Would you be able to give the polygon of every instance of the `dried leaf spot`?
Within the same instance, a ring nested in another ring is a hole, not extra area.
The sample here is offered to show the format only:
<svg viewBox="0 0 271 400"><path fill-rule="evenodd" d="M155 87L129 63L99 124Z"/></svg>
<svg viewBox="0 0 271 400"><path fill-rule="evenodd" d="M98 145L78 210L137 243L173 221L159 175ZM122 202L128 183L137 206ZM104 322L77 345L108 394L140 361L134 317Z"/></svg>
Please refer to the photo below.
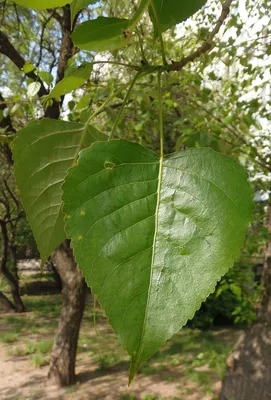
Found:
<svg viewBox="0 0 271 400"><path fill-rule="evenodd" d="M107 160L104 164L104 168L107 169L113 169L115 166L115 164L111 162L107 162Z"/></svg>

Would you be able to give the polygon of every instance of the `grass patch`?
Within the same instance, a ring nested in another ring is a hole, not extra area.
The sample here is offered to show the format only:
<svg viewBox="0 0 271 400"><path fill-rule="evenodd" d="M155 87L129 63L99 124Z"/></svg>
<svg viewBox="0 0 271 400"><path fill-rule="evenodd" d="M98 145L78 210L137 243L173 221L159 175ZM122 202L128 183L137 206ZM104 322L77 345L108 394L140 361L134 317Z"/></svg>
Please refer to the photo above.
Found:
<svg viewBox="0 0 271 400"><path fill-rule="evenodd" d="M51 352L53 344L53 339L47 339L49 340L45 340L35 343L30 343L26 344L25 354L28 355L34 354L36 353L43 354L47 354Z"/></svg>
<svg viewBox="0 0 271 400"><path fill-rule="evenodd" d="M11 333L9 332L0 336L0 342L6 344L10 344L16 342L18 339L18 334L14 333Z"/></svg>
<svg viewBox="0 0 271 400"><path fill-rule="evenodd" d="M50 356L46 355L46 356L40 353L37 353L32 356L31 361L34 366L38 368L40 368L44 366L49 365L50 361Z"/></svg>

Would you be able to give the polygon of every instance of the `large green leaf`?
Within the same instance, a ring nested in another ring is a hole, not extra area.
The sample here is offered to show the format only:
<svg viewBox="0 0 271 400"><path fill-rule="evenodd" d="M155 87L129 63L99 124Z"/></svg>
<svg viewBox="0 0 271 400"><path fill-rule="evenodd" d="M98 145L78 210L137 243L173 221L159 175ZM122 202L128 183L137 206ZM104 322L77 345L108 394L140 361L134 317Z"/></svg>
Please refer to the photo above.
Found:
<svg viewBox="0 0 271 400"><path fill-rule="evenodd" d="M36 0L12 0L17 4L26 7L41 10L43 10L51 8L61 7L72 2L72 0L44 0L40 1Z"/></svg>
<svg viewBox="0 0 271 400"><path fill-rule="evenodd" d="M88 146L95 140L105 140L107 137L92 127L85 130L84 125L56 120L45 119L33 122L25 128L19 131L12 147L14 162L15 174L17 183L20 190L21 198L43 261L45 261L51 253L66 237L64 230L64 223L62 209L61 198L62 194L61 187L68 170L74 163L80 146L80 148Z"/></svg>
<svg viewBox="0 0 271 400"><path fill-rule="evenodd" d="M126 45L129 41L129 37L126 37L125 30L128 28L129 20L124 19L103 17L99 17L96 19L87 21L78 26L78 27L72 35L72 39L75 44L81 49L85 50L98 51L111 51L122 47Z"/></svg>
<svg viewBox="0 0 271 400"><path fill-rule="evenodd" d="M97 3L99 1L97 0L73 0L70 7L71 9L71 21L73 24L74 19L78 12L87 7L88 5Z"/></svg>
<svg viewBox="0 0 271 400"><path fill-rule="evenodd" d="M77 261L84 274L89 285L97 296L121 342L132 358L130 374L131 380L140 365L147 359L190 319L206 298L214 289L217 282L233 264L235 258L238 254L251 218L252 202L251 192L244 169L232 159L207 148L186 150L163 158L137 144L122 140L103 143L95 143L89 148L81 152L77 166L70 169L63 187L63 196L67 235L71 238Z"/></svg>
<svg viewBox="0 0 271 400"><path fill-rule="evenodd" d="M93 64L89 63L86 63L86 64L70 72L60 81L59 81L50 93L46 98L47 100L51 98L55 98L59 99L62 96L78 88L83 85L90 76L91 73L93 68Z"/></svg>
<svg viewBox="0 0 271 400"><path fill-rule="evenodd" d="M157 23L159 23L161 33L181 22L185 20L191 16L203 6L206 2L206 0L168 0L152 0L152 6L149 7L149 11L152 22L154 26L155 34L156 38L158 36L158 32ZM154 12L152 7L154 7L155 13Z"/></svg>

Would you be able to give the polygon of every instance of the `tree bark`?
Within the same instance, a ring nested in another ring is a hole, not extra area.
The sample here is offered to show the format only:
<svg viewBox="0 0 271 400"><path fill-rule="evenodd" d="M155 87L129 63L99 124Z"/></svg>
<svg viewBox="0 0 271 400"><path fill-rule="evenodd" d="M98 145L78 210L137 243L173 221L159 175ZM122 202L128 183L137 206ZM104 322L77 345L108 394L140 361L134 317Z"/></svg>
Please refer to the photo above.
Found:
<svg viewBox="0 0 271 400"><path fill-rule="evenodd" d="M21 298L20 295L19 289L19 285L18 281L8 269L6 265L7 264L8 244L8 236L6 222L2 220L0 220L0 225L2 237L2 255L0 263L0 271L9 284L11 289L11 293L15 306L17 312L24 312L25 308Z"/></svg>
<svg viewBox="0 0 271 400"><path fill-rule="evenodd" d="M65 386L75 384L75 367L77 347L80 326L84 311L86 292L86 283L76 264L68 241L65 241L54 253L53 258L57 267L63 283L63 301L60 320L51 356L51 361L48 376L48 378L53 380L60 386Z"/></svg>
<svg viewBox="0 0 271 400"><path fill-rule="evenodd" d="M0 303L2 306L5 312L12 312L16 311L15 308L15 307L9 299L0 291Z"/></svg>
<svg viewBox="0 0 271 400"><path fill-rule="evenodd" d="M262 281L263 285L262 298L257 323L248 328L241 337L235 351L228 360L228 369L227 374L223 382L220 400L271 400L271 202L270 200L268 214L268 225L269 239L265 251L265 257Z"/></svg>

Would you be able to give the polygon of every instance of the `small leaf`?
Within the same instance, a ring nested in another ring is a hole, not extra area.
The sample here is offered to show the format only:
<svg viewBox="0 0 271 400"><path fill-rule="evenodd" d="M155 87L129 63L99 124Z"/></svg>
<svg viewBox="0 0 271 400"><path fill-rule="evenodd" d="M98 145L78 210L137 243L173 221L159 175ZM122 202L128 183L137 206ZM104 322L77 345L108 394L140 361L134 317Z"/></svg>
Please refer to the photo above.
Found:
<svg viewBox="0 0 271 400"><path fill-rule="evenodd" d="M152 4L155 10L156 15L155 17L154 12L152 6L149 7L149 11L150 17L154 26L154 33L155 37L158 37L157 18L160 27L161 33L181 22L185 20L191 16L201 8L206 2L206 0L177 0L152 0Z"/></svg>
<svg viewBox="0 0 271 400"><path fill-rule="evenodd" d="M89 63L86 63L86 64L74 70L69 71L69 75L68 73L60 82L59 81L53 89L47 97L46 95L46 100L48 100L52 98L56 98L58 99L62 96L82 86L89 77L92 71L93 67L93 65Z"/></svg>
<svg viewBox="0 0 271 400"><path fill-rule="evenodd" d="M125 19L111 18L103 17L99 17L96 19L87 21L81 24L75 31L72 35L72 40L80 49L100 52L105 51L111 51L125 46L129 43L129 38L126 38L125 32L128 26L129 21Z"/></svg>
<svg viewBox="0 0 271 400"><path fill-rule="evenodd" d="M34 9L43 10L50 8L62 7L72 2L72 0L44 0L40 1L34 0L14 0L14 3L18 4L18 5Z"/></svg>
<svg viewBox="0 0 271 400"><path fill-rule="evenodd" d="M27 89L27 93L28 97L34 97L39 91L41 86L40 82L33 82L29 84Z"/></svg>
<svg viewBox="0 0 271 400"><path fill-rule="evenodd" d="M96 140L106 140L108 137L90 126L84 134L84 125L56 120L50 119L43 119L43 120L32 122L25 128L18 132L12 148L14 163L16 181L20 191L22 201L43 261L45 261L51 253L66 237L64 230L64 224L62 210L61 193L61 186L68 170L74 163L78 153L79 145L84 147L89 145Z"/></svg>
<svg viewBox="0 0 271 400"><path fill-rule="evenodd" d="M97 0L73 0L70 7L71 9L71 21L73 24L74 19L78 12L79 12L83 9L87 7L88 5L97 3L99 1Z"/></svg>
<svg viewBox="0 0 271 400"><path fill-rule="evenodd" d="M51 85L54 79L52 74L46 71L40 71L39 74L40 78L49 86Z"/></svg>
<svg viewBox="0 0 271 400"><path fill-rule="evenodd" d="M36 68L35 66L27 62L26 62L23 67L23 69L22 67L24 73L26 74L31 72L35 70Z"/></svg>
<svg viewBox="0 0 271 400"><path fill-rule="evenodd" d="M78 264L94 294L96 294L122 344L131 356L130 380L132 380L139 366L145 361L192 317L201 304L215 288L217 282L233 264L240 251L251 217L252 195L244 169L232 159L207 148L186 150L163 158L137 144L122 140L115 140L103 143L96 142L89 148L81 152L76 168L70 169L63 187L64 212L66 216L66 231L71 240Z"/></svg>
<svg viewBox="0 0 271 400"><path fill-rule="evenodd" d="M239 298L240 298L242 294L242 290L241 287L233 283L229 285L229 287L232 293L238 297Z"/></svg>

